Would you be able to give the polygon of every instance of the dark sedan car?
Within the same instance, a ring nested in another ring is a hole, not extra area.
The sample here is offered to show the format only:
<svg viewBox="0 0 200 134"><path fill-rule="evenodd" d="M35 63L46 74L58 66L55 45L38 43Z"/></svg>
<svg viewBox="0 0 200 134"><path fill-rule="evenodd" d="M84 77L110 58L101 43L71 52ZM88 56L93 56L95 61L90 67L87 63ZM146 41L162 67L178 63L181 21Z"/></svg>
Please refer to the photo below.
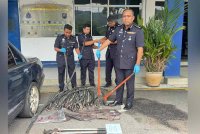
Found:
<svg viewBox="0 0 200 134"><path fill-rule="evenodd" d="M42 65L41 61L37 58L26 58L22 55L20 51L19 51L10 43L8 43L8 111L9 124L16 116L25 117L32 117L37 111L39 105L40 93L40 88L43 82L44 78L43 68Z"/></svg>

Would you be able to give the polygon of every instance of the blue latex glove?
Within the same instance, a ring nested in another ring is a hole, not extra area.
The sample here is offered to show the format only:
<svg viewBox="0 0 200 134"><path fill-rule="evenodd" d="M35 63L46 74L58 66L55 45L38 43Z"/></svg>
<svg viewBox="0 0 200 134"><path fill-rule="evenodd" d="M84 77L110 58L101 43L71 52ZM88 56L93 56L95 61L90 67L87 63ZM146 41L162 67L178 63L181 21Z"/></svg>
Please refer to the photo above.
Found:
<svg viewBox="0 0 200 134"><path fill-rule="evenodd" d="M140 65L135 64L133 72L136 74L138 74L140 71Z"/></svg>
<svg viewBox="0 0 200 134"><path fill-rule="evenodd" d="M78 54L78 59L81 60L82 58L82 54Z"/></svg>
<svg viewBox="0 0 200 134"><path fill-rule="evenodd" d="M66 53L66 48L62 48L61 47L60 52Z"/></svg>
<svg viewBox="0 0 200 134"><path fill-rule="evenodd" d="M101 51L99 49L96 51L96 55L99 60L101 56Z"/></svg>

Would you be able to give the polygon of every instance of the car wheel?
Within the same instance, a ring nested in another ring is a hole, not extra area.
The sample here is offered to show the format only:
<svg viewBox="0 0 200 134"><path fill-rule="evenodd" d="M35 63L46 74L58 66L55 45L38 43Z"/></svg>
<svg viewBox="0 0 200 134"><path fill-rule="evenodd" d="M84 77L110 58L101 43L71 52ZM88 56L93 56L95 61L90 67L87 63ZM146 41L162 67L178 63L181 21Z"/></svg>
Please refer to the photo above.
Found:
<svg viewBox="0 0 200 134"><path fill-rule="evenodd" d="M31 84L28 91L27 90L25 101L24 107L22 111L19 115L21 117L33 117L36 113L38 109L39 104L39 100L40 96L39 90L36 84L37 83L32 82L34 83L31 83Z"/></svg>

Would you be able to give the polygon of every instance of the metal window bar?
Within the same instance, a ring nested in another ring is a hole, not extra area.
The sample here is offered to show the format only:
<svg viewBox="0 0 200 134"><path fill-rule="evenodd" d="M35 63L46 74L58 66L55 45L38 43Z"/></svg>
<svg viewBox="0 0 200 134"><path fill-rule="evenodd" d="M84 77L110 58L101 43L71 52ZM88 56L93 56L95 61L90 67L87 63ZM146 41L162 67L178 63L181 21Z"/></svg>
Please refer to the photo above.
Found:
<svg viewBox="0 0 200 134"><path fill-rule="evenodd" d="M127 5L127 1L125 0L125 5L110 5L110 0L107 1L109 2L105 5L100 5L96 6L92 4L92 0L90 0L90 4L85 5L79 4L74 4L74 7L86 7L84 6L90 7L91 11L90 9L91 13L91 19L90 17L91 21L91 35L93 36L92 30L93 32L93 28L92 17L93 19L92 12L92 8L95 7L107 7L107 18L109 15L110 9L108 8L113 7L117 7L128 8L132 7L133 8L137 8L142 9L142 4L141 3L138 5ZM75 21L75 16L74 18L74 23ZM74 26L74 30L75 28L77 26Z"/></svg>

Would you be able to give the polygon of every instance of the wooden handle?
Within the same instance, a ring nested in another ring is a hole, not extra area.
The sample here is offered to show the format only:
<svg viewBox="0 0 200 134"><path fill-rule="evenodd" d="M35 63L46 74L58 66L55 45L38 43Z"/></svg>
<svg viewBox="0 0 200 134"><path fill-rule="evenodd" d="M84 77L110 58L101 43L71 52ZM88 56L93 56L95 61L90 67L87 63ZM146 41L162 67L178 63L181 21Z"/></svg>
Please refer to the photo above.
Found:
<svg viewBox="0 0 200 134"><path fill-rule="evenodd" d="M100 58L98 58L98 79L97 92L98 98L101 94L101 88L100 90L101 82L101 78L100 71L101 73L100 68ZM101 45L99 41L98 43L98 48L100 48L100 44Z"/></svg>
<svg viewBox="0 0 200 134"><path fill-rule="evenodd" d="M118 85L112 90L105 95L104 97L104 101L107 101L108 97L110 96L118 89L126 82L135 74L133 73L130 75L125 79Z"/></svg>
<svg viewBox="0 0 200 134"><path fill-rule="evenodd" d="M98 59L98 88L97 86L98 96L102 95L101 94L101 89L100 88L101 82L100 69L100 59Z"/></svg>

